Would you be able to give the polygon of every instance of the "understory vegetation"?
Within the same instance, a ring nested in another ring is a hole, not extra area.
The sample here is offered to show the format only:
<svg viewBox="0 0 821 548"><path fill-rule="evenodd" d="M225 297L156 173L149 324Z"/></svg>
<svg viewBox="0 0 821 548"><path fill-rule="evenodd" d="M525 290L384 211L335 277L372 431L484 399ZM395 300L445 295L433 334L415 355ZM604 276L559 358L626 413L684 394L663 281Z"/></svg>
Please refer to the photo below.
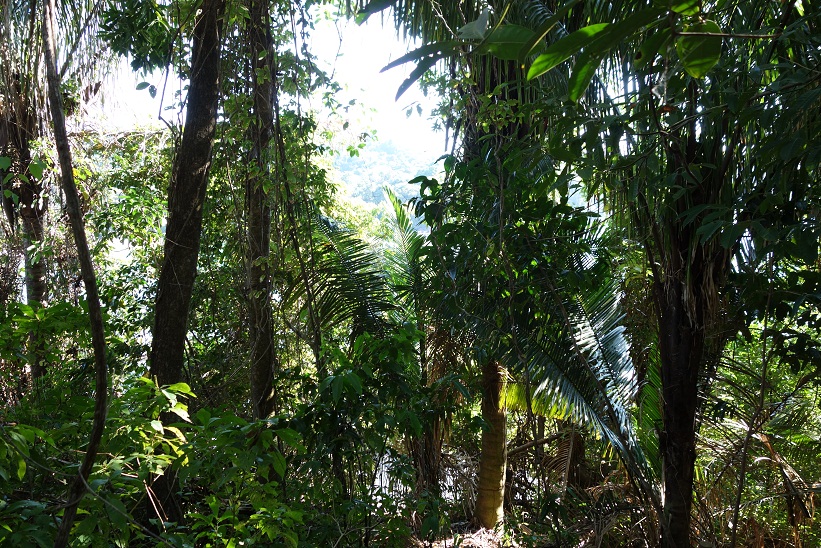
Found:
<svg viewBox="0 0 821 548"><path fill-rule="evenodd" d="M502 546L821 547L815 507L821 488L821 180L821 12L814 1L673 0L598 2L587 0L292 2L285 0L113 0L106 2L0 2L0 227L0 546L380 546L459 546L470 532L489 529ZM411 67L396 97L417 84L442 99L430 122L447 134L448 149L396 188L386 184L407 160L387 145L373 147L398 157L358 169L353 161L369 140L366 128L349 127L351 103L311 52L317 19L383 22L417 45L385 68ZM145 96L164 95L161 125L113 131L90 115L123 59L130 63ZM175 95L157 85L158 73L181 83Z"/></svg>

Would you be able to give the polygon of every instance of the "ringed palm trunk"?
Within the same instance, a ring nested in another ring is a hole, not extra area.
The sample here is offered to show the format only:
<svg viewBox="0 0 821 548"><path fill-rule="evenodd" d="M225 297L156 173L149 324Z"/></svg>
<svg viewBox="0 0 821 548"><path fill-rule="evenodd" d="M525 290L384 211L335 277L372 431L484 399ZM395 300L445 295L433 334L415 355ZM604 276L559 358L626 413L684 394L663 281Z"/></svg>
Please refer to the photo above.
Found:
<svg viewBox="0 0 821 548"><path fill-rule="evenodd" d="M483 528L492 529L504 521L504 492L507 456L506 441L506 411L502 404L502 398L504 387L504 373L499 363L489 359L482 367L482 389L483 395L481 407L482 417L486 425L482 433L482 442L479 466L478 491L475 512L476 519Z"/></svg>

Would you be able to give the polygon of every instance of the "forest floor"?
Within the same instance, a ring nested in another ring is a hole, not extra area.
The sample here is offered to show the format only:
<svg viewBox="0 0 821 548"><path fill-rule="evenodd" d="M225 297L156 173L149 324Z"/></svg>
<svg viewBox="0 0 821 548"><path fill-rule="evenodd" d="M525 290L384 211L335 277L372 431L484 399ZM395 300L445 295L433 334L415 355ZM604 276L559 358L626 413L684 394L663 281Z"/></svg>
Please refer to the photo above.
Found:
<svg viewBox="0 0 821 548"><path fill-rule="evenodd" d="M413 548L500 548L518 545L503 542L499 535L491 530L481 529L474 532L468 532L451 538L430 542L424 542L414 538L410 546Z"/></svg>

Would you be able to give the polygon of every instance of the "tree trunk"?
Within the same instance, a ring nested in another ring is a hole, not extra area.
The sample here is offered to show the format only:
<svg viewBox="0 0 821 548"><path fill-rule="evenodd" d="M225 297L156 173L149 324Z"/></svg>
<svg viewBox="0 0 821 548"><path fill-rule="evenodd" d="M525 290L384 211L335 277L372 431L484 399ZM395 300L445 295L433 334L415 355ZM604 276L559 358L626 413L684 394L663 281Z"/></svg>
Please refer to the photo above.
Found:
<svg viewBox="0 0 821 548"><path fill-rule="evenodd" d="M44 222L47 211L47 197L43 195L43 188L40 180L28 170L32 161L30 145L30 141L40 137L36 134L35 117L29 111L29 107L26 97L18 96L16 103L18 107L10 119L5 119L3 125L7 127L9 151L16 161L18 173L26 176L11 190L19 195L19 213L22 223L24 266L24 275L27 304L35 308L44 305L48 296L48 288L46 280L46 264L43 258L36 256L35 250L42 246L44 234ZM44 347L36 333L31 333L28 343L28 353L32 380L42 377L47 370L44 360ZM13 210L10 222L14 223Z"/></svg>
<svg viewBox="0 0 821 548"><path fill-rule="evenodd" d="M65 202L78 255L89 313L95 366L95 404L92 430L84 458L69 492L68 500L54 546L60 548L67 546L77 508L86 490L87 481L96 459L104 428L107 411L107 370L104 326L95 273L85 231L78 193L75 183L71 153L67 134L58 73L56 63L56 51L54 35L55 7L54 0L45 0L42 31L48 86L49 105L53 123L54 136L61 172L61 183L65 197Z"/></svg>
<svg viewBox="0 0 821 548"><path fill-rule="evenodd" d="M275 412L277 405L274 383L279 364L273 336L271 294L272 287L270 258L271 232L271 207L266 184L270 181L268 165L270 144L273 136L273 97L274 91L272 65L269 3L262 0L252 0L250 8L250 31L252 43L252 57L255 61L253 80L254 106L256 117L252 123L253 157L254 166L252 175L248 177L246 190L248 245L248 270L250 333L250 379L253 417L264 418Z"/></svg>
<svg viewBox="0 0 821 548"><path fill-rule="evenodd" d="M203 0L194 30L191 73L186 116L181 145L175 160L169 192L169 211L163 260L158 287L149 374L160 386L181 382L184 360L184 350L190 305L200 244L204 202L217 119L217 109L220 91L219 82L222 19L225 8L225 0ZM182 518L182 511L175 495L176 479L170 469L156 477L150 487L149 500L146 504L146 519L155 515L162 522L179 522Z"/></svg>
<svg viewBox="0 0 821 548"><path fill-rule="evenodd" d="M482 443L479 467L478 490L475 512L476 519L482 527L493 529L503 522L504 516L503 504L507 455L506 444L506 411L502 404L502 395L504 387L504 373L498 362L488 360L482 367L482 387L483 395L481 407L482 417L486 424L482 434Z"/></svg>
<svg viewBox="0 0 821 548"><path fill-rule="evenodd" d="M663 462L663 496L664 504L661 522L663 547L690 547L689 531L692 502L695 455L695 418L697 398L699 363L704 340L704 332L689 328L681 299L681 285L672 282L666 286L667 298L660 313L660 355L662 374L663 400L662 406L664 430L660 440Z"/></svg>
<svg viewBox="0 0 821 548"><path fill-rule="evenodd" d="M204 0L194 31L191 75L188 96L186 117L181 144L175 162L169 192L169 210L163 260L158 287L150 364L150 375L161 386L181 381L189 311L200 244L204 201L216 124L219 95L219 74L221 39L221 21L225 6L225 0Z"/></svg>

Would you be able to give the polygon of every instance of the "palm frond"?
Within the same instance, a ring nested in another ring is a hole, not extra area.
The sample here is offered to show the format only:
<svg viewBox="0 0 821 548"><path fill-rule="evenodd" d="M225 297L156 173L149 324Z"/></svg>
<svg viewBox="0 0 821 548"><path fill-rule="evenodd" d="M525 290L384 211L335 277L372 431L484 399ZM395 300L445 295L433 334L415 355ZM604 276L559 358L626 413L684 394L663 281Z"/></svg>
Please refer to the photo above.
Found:
<svg viewBox="0 0 821 548"><path fill-rule="evenodd" d="M306 292L304 278L308 280L315 296L314 317L323 333L328 333L337 328L345 329L351 341L364 332L382 335L387 327L387 312L393 309L384 271L380 268L378 259L365 242L356 237L354 233L322 215L315 215L312 222L313 230L313 259L306 278L300 277L286 292L285 301L298 302Z"/></svg>

